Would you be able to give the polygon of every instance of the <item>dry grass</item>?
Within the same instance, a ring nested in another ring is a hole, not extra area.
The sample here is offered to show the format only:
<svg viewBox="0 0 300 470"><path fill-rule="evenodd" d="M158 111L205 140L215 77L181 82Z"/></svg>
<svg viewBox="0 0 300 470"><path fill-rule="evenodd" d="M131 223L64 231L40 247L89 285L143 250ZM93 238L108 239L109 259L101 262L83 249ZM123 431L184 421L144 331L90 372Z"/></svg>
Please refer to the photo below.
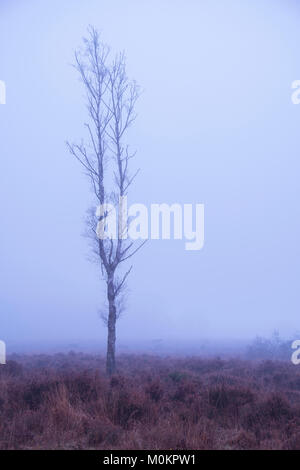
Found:
<svg viewBox="0 0 300 470"><path fill-rule="evenodd" d="M70 353L51 356L14 356L6 366L0 366L0 449L216 449L300 449L300 369L290 363L265 361L258 363L235 360L222 361L218 359L204 360L197 358L178 359L143 356L122 356L118 358L118 374L110 379L105 377L103 359L87 355Z"/></svg>

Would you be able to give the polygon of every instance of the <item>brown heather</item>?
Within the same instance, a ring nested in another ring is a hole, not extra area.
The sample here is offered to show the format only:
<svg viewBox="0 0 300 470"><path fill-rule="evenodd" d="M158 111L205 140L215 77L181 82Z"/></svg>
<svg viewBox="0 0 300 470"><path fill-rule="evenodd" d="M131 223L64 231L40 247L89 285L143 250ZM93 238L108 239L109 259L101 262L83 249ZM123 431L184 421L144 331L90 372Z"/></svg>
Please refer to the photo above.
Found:
<svg viewBox="0 0 300 470"><path fill-rule="evenodd" d="M118 357L118 373L109 379L105 375L105 359L90 355L70 353L50 356L43 355L11 357L6 366L0 366L0 449L154 449L300 449L300 369L288 362L273 361L255 362L250 361L190 358L182 359L152 357L147 355Z"/></svg>

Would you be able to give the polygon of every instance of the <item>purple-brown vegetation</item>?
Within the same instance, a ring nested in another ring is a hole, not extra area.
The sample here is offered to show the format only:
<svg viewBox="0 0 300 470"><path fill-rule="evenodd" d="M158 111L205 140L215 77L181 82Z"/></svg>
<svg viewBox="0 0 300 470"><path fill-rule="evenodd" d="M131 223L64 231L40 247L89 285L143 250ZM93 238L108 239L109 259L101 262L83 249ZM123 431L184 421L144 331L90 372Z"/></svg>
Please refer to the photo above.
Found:
<svg viewBox="0 0 300 470"><path fill-rule="evenodd" d="M144 356L119 356L118 361L118 373L110 379L105 376L105 361L99 357L81 354L70 353L53 355L17 356L11 357L6 366L0 366L0 449L219 449L300 449L300 369L288 362L252 362L248 361L192 358L181 359Z"/></svg>

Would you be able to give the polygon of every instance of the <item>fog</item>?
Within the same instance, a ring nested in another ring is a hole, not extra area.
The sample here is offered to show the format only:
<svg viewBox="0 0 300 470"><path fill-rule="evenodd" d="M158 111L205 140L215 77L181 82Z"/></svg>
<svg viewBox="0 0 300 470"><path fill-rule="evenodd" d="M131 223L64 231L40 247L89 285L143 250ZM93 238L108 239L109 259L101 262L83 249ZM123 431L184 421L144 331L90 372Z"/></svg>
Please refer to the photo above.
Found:
<svg viewBox="0 0 300 470"><path fill-rule="evenodd" d="M99 314L105 295L99 267L89 262L89 246L82 234L85 228L85 214L92 200L89 184L80 166L68 152L65 140L78 141L85 136L84 90L72 65L74 49L79 47L90 23L102 32L102 38L114 51L125 50L129 75L137 80L143 91L138 103L138 118L130 133L130 145L137 150L134 166L142 168L130 192L130 201L149 205L153 203L205 204L205 244L201 251L186 251L182 240L150 240L134 258L134 268L130 276L127 308L117 326L117 341L124 349L148 344L197 345L217 341L247 341L256 335L269 335L275 328L284 336L293 335L298 328L299 308L299 237L300 107L292 104L292 82L300 78L300 8L295 0L188 0L139 1L105 0L43 0L0 0L0 79L6 82L6 105L0 105L1 166L0 177L1 228L0 239L0 305L1 309L0 338L7 343L8 351L42 344L57 349L72 345L92 345L102 351L106 341L106 331Z"/></svg>

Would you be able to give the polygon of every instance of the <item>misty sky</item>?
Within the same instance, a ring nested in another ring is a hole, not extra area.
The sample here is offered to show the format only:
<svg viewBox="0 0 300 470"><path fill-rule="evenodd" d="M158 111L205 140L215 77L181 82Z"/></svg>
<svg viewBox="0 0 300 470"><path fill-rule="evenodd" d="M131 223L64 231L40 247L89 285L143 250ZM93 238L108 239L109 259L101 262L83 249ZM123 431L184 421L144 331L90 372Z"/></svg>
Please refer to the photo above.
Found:
<svg viewBox="0 0 300 470"><path fill-rule="evenodd" d="M86 135L82 124L86 119L83 89L72 66L74 49L79 46L89 23L102 31L102 37L114 51L125 50L129 73L144 89L138 105L138 119L130 134L130 144L138 150L134 165L142 169L131 191L132 203L205 203L205 247L200 252L184 251L184 241L151 241L136 255L129 285L128 309L118 325L118 342L124 343L140 338L198 341L202 338L250 338L258 334L267 335L278 328L283 336L299 331L300 217L300 107L291 103L291 83L300 78L300 10L297 0L86 0L0 0L0 79L7 83L7 104L0 106L1 171L0 176L1 229L0 238L0 338L9 343L39 341L80 341L97 340L103 345L106 332L98 314L104 295L98 267L88 261L89 249L87 240L83 237L85 213L92 201L88 182L80 166L67 152L65 140L77 141Z"/></svg>

